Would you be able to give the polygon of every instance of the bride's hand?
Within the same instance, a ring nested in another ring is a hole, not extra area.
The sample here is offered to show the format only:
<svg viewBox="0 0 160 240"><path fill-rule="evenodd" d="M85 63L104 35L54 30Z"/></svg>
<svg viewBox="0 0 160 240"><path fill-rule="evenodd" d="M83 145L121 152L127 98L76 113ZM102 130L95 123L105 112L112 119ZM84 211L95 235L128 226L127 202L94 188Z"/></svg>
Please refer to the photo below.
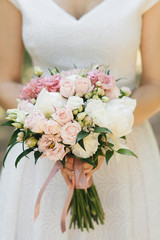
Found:
<svg viewBox="0 0 160 240"><path fill-rule="evenodd" d="M74 177L74 166L73 168L74 159L72 158L67 158L67 160L65 164L65 168L62 168L61 170L64 177L66 181L66 182L70 188L72 185L72 177ZM97 167L94 169L93 170L93 166L85 162L82 162L83 169L86 176L86 180L88 180L95 171L98 170L101 165L103 161L104 157L102 157L100 156L99 158Z"/></svg>

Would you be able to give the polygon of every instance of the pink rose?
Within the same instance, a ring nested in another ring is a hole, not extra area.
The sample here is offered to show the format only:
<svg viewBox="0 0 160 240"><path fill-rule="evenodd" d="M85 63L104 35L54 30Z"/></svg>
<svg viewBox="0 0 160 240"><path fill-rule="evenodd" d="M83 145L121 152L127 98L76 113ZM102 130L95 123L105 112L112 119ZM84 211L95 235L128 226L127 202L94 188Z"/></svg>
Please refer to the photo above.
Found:
<svg viewBox="0 0 160 240"><path fill-rule="evenodd" d="M80 98L81 97L90 91L91 91L91 80L87 78L77 77L75 81L75 83L76 93L79 94Z"/></svg>
<svg viewBox="0 0 160 240"><path fill-rule="evenodd" d="M69 122L64 125L61 129L60 134L61 132L61 136L63 140L63 143L67 144L74 145L77 137L77 134L81 131L81 127L79 123L75 121L73 122Z"/></svg>
<svg viewBox="0 0 160 240"><path fill-rule="evenodd" d="M44 133L47 134L56 134L60 133L61 126L55 121L51 120L48 120L46 123L45 127L44 125Z"/></svg>
<svg viewBox="0 0 160 240"><path fill-rule="evenodd" d="M72 121L74 119L73 114L70 108L66 107L64 108L59 109L56 111L57 112L51 115L53 119L59 123L59 124L63 125L67 123L68 122Z"/></svg>
<svg viewBox="0 0 160 240"><path fill-rule="evenodd" d="M18 110L23 111L30 113L32 113L34 106L34 105L27 100L21 100L18 105Z"/></svg>
<svg viewBox="0 0 160 240"><path fill-rule="evenodd" d="M69 152L69 149L66 149L65 151L65 146L59 142L63 141L62 140L59 136L55 135L48 135L44 134L39 140L38 143L38 147L39 151L45 153L42 155L48 158L52 161L63 160L64 156Z"/></svg>
<svg viewBox="0 0 160 240"><path fill-rule="evenodd" d="M102 84L102 88L105 90L109 90L115 87L115 81L114 77L106 74L102 72L99 72L98 75L98 82L99 80Z"/></svg>
<svg viewBox="0 0 160 240"><path fill-rule="evenodd" d="M69 97L74 95L75 93L75 84L73 80L68 78L63 79L65 80L61 80L60 85L60 92L63 97L69 98Z"/></svg>
<svg viewBox="0 0 160 240"><path fill-rule="evenodd" d="M33 132L38 133L42 133L47 120L44 115L41 111L36 111L34 112L28 116L27 117L25 120L24 126L26 127L24 128L28 128Z"/></svg>
<svg viewBox="0 0 160 240"><path fill-rule="evenodd" d="M60 87L60 82L62 78L60 74L56 74L54 75L46 78L42 78L44 79L42 80L44 85L48 92L55 92L59 91Z"/></svg>
<svg viewBox="0 0 160 240"><path fill-rule="evenodd" d="M106 90L105 92L105 96L106 96L111 99L117 99L120 95L120 91L118 87L116 85L115 87L109 90Z"/></svg>

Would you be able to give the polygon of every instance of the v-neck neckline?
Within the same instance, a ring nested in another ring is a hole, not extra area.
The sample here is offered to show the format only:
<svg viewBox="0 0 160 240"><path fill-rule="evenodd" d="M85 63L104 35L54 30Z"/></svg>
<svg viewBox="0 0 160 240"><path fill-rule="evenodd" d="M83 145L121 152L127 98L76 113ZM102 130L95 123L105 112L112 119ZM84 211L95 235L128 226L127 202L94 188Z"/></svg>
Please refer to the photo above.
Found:
<svg viewBox="0 0 160 240"><path fill-rule="evenodd" d="M95 9L96 10L104 4L106 0L103 0L98 4L92 8L87 12L85 13L79 18L78 19L74 16L68 12L54 1L55 0L51 0L51 1L57 8L58 9L64 13L66 13L64 14L71 18L76 22L80 22L82 19L91 14L94 13Z"/></svg>

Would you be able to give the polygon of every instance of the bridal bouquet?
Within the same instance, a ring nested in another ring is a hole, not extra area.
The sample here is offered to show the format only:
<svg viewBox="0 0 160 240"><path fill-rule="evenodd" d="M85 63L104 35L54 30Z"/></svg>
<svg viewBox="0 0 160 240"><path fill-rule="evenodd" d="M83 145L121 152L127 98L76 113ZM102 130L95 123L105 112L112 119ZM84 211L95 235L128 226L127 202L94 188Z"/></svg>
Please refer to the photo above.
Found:
<svg viewBox="0 0 160 240"><path fill-rule="evenodd" d="M17 143L21 142L23 150L14 162L16 167L23 157L28 155L29 153L34 152L35 164L39 161L44 161L42 157L46 157L50 160L55 162L52 171L44 184L38 196L35 208L35 220L39 213L41 199L44 191L48 184L59 169L64 168L66 163L69 159L73 159L73 165L74 175L69 177L72 184L69 188L69 194L62 214L61 225L62 232L65 232L65 217L70 208L71 216L70 229L73 225L81 229L86 228L89 232L89 228L95 229L93 222L104 224L104 214L96 188L93 183L91 173L87 178L83 168L83 162L87 162L95 171L99 163L105 159L107 165L113 154L117 160L119 154L123 154L137 157L122 141L125 141L127 134L131 133L134 120L133 113L136 105L136 101L130 98L131 91L127 87L117 88L115 78L102 65L92 65L90 69L77 69L59 72L55 67L47 77L39 67L35 67L35 77L23 88L18 100L18 107L7 111L7 122L2 125L14 126L15 130L11 138L8 146L8 150L4 159L4 163L9 152Z"/></svg>

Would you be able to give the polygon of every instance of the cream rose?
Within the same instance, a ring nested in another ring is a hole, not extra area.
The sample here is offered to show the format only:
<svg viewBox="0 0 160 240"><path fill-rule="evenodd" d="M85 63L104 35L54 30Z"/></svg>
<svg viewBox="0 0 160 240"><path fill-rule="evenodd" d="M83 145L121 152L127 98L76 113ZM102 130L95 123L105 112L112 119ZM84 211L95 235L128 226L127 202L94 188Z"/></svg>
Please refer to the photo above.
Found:
<svg viewBox="0 0 160 240"><path fill-rule="evenodd" d="M73 114L70 108L66 107L64 108L58 109L55 114L52 114L52 118L60 124L63 125L67 123L68 122L72 121L74 117L73 118Z"/></svg>
<svg viewBox="0 0 160 240"><path fill-rule="evenodd" d="M63 97L68 98L71 96L73 96L75 93L75 84L73 80L68 78L64 78L66 79L61 80L60 85L60 92Z"/></svg>
<svg viewBox="0 0 160 240"><path fill-rule="evenodd" d="M34 112L28 116L27 117L25 121L24 126L25 128L29 128L32 132L38 133L42 133L46 124L47 120L44 115L41 111L36 111Z"/></svg>
<svg viewBox="0 0 160 240"><path fill-rule="evenodd" d="M44 133L47 134L56 134L60 133L61 126L55 121L51 120L48 120L45 125L44 128Z"/></svg>
<svg viewBox="0 0 160 240"><path fill-rule="evenodd" d="M77 134L81 131L81 127L79 123L75 121L73 122L69 122L64 125L61 129L60 133L63 140L63 143L72 145L75 144L76 138L77 138Z"/></svg>
<svg viewBox="0 0 160 240"><path fill-rule="evenodd" d="M77 77L75 81L75 85L76 91L77 94L82 97L84 95L88 93L91 89L91 80L87 78Z"/></svg>
<svg viewBox="0 0 160 240"><path fill-rule="evenodd" d="M78 108L84 104L83 98L76 96L73 96L69 97L69 98L67 102L67 105L71 110L80 109Z"/></svg>

